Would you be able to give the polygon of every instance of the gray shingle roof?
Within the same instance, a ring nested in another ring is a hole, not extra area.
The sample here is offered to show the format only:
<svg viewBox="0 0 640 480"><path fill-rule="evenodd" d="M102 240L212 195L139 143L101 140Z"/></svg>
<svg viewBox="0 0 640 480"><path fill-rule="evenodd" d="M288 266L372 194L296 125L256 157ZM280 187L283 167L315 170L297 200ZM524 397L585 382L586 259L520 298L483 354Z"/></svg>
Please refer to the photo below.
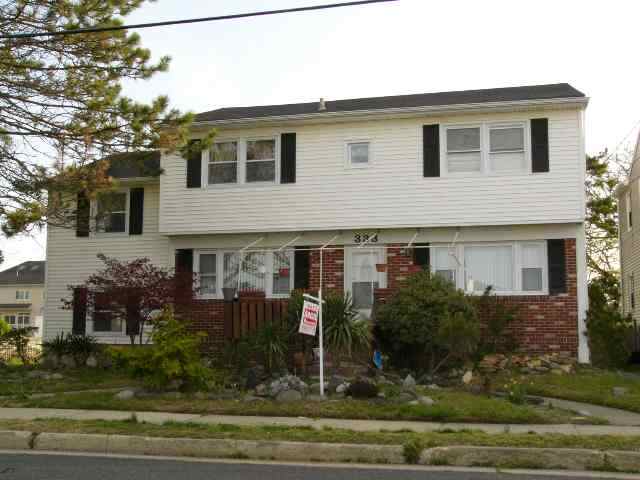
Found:
<svg viewBox="0 0 640 480"><path fill-rule="evenodd" d="M141 151L120 153L111 155L103 158L111 163L106 173L115 178L129 178L152 177L158 176L161 172L160 165L160 159L161 155L159 150L152 150L148 151Z"/></svg>
<svg viewBox="0 0 640 480"><path fill-rule="evenodd" d="M3 271L0 274L0 285L19 284L44 284L45 280L45 261L27 261Z"/></svg>
<svg viewBox="0 0 640 480"><path fill-rule="evenodd" d="M277 116L286 116L333 112L350 112L368 110L457 105L496 102L533 100L561 98L585 98L584 94L567 83L474 90L443 92L366 98L326 101L326 110L320 113L318 109L318 102L277 105L225 108L210 111L198 114L195 118L195 122L236 120L255 118L263 118Z"/></svg>

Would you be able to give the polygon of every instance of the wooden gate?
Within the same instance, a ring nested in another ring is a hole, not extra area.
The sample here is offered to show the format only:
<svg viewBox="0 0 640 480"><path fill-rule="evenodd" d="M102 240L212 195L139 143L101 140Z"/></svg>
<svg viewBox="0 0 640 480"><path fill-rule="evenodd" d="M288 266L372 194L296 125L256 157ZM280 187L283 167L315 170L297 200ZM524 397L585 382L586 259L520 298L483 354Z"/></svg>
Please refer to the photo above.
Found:
<svg viewBox="0 0 640 480"><path fill-rule="evenodd" d="M225 338L232 339L237 339L253 333L266 324L274 322L279 325L285 326L287 322L287 315L288 299L242 298L238 299L240 300L229 302L225 302L224 309L224 332Z"/></svg>

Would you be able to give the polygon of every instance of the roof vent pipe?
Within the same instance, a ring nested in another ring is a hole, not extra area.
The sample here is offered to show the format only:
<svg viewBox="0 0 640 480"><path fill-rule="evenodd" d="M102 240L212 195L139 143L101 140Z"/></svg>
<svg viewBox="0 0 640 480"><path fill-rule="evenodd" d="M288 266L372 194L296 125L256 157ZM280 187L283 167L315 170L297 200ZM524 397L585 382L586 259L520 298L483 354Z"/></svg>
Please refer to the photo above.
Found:
<svg viewBox="0 0 640 480"><path fill-rule="evenodd" d="M327 110L324 98L320 98L318 106L318 111L325 111Z"/></svg>

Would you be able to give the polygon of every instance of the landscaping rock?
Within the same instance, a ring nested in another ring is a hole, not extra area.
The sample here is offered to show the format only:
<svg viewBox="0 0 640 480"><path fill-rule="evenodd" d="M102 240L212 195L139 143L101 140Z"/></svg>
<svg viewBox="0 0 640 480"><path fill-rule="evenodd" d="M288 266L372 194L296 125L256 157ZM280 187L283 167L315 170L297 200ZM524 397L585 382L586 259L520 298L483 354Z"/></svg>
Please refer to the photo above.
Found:
<svg viewBox="0 0 640 480"><path fill-rule="evenodd" d="M48 354L43 357L40 363L41 367L45 369L51 370L56 369L59 367L59 357L56 355L52 354Z"/></svg>
<svg viewBox="0 0 640 480"><path fill-rule="evenodd" d="M463 375L462 380L463 384L468 385L472 382L473 378L473 372L470 370L469 370Z"/></svg>
<svg viewBox="0 0 640 480"><path fill-rule="evenodd" d="M170 381L166 388L167 391L177 391L181 389L184 383L182 380L178 379L173 379L175 380Z"/></svg>
<svg viewBox="0 0 640 480"><path fill-rule="evenodd" d="M62 374L58 373L54 373L49 376L49 378L52 380L61 380L65 377Z"/></svg>
<svg viewBox="0 0 640 480"><path fill-rule="evenodd" d="M77 367L77 364L74 357L70 355L62 355L60 358L60 365L65 368L70 368L72 369Z"/></svg>
<svg viewBox="0 0 640 480"><path fill-rule="evenodd" d="M178 400L183 398L183 396L182 392L176 391L172 391L174 392L167 392L161 396L164 398L174 400Z"/></svg>
<svg viewBox="0 0 640 480"><path fill-rule="evenodd" d="M347 382L347 380L345 377L338 375L334 375L329 379L328 390L332 393L336 392L337 388L341 385Z"/></svg>
<svg viewBox="0 0 640 480"><path fill-rule="evenodd" d="M283 390L275 398L277 402L282 403L288 403L302 400L302 395L299 391L295 390Z"/></svg>
<svg viewBox="0 0 640 480"><path fill-rule="evenodd" d="M612 393L614 397L621 397L627 394L628 393L628 389L624 387L613 387L612 389Z"/></svg>
<svg viewBox="0 0 640 480"><path fill-rule="evenodd" d="M401 393L394 399L398 402L401 403L407 403L416 400L416 395L410 392L406 391Z"/></svg>
<svg viewBox="0 0 640 480"><path fill-rule="evenodd" d="M39 370L34 370L27 373L27 378L33 379L42 378L45 374L46 373Z"/></svg>
<svg viewBox="0 0 640 480"><path fill-rule="evenodd" d="M325 396L327 395L323 396L314 394L311 394L306 397L306 399L307 401L312 402L323 402L328 400L329 399Z"/></svg>
<svg viewBox="0 0 640 480"><path fill-rule="evenodd" d="M335 391L338 394L343 394L346 392L350 385L348 382L346 382L339 385L338 386Z"/></svg>
<svg viewBox="0 0 640 480"><path fill-rule="evenodd" d="M320 392L320 384L321 383L318 382L311 384L309 388L309 392L312 394L319 394ZM329 393L329 383L325 381L324 387L325 393Z"/></svg>
<svg viewBox="0 0 640 480"><path fill-rule="evenodd" d="M432 398L425 396L420 396L419 398L418 396L417 402L422 405L429 406L431 406L435 404L435 402Z"/></svg>
<svg viewBox="0 0 640 480"><path fill-rule="evenodd" d="M254 392L254 394L258 396L267 396L269 395L269 391L268 387L264 384L259 384L255 387Z"/></svg>
<svg viewBox="0 0 640 480"><path fill-rule="evenodd" d="M409 389L411 390L415 389L416 385L416 381L415 380L411 374L408 374L406 378L403 380L402 384L405 389Z"/></svg>
<svg viewBox="0 0 640 480"><path fill-rule="evenodd" d="M90 368L97 368L98 366L98 362L97 358L93 355L89 355L85 363L86 363L86 366Z"/></svg>
<svg viewBox="0 0 640 480"><path fill-rule="evenodd" d="M135 397L135 393L133 390L127 389L128 390L123 390L116 394L115 398L119 400L127 400L131 399Z"/></svg>

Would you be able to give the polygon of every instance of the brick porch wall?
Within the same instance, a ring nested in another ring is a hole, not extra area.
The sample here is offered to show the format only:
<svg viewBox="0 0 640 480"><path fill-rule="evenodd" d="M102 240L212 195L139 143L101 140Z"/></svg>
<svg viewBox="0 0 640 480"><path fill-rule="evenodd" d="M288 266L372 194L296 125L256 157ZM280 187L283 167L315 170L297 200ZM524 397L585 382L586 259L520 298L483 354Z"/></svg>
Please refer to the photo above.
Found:
<svg viewBox="0 0 640 480"><path fill-rule="evenodd" d="M537 354L555 352L577 357L578 341L576 250L576 239L565 239L565 249L567 284L567 293L552 295L530 296L499 296L498 301L518 308L517 317L511 327L523 352ZM376 290L376 300L383 302L405 281L410 272L410 268L413 263L411 256L402 255L401 245L388 250L387 256L388 288Z"/></svg>
<svg viewBox="0 0 640 480"><path fill-rule="evenodd" d="M506 296L498 297L499 301L519 308L517 318L512 327L522 351L529 353L538 353L559 352L576 357L578 348L576 250L575 239L566 239L565 244L567 283L567 293L555 295L533 296ZM220 300L201 300L194 303L190 316L194 330L205 331L208 335L205 344L208 351L219 352L224 348L224 302ZM383 301L407 279L413 265L413 255L404 251L404 245L390 245L387 251L387 289L376 289L376 300ZM344 252L340 250L324 251L323 282L325 289L344 291ZM310 255L310 289L315 290L319 287L320 269L319 252L313 251Z"/></svg>

